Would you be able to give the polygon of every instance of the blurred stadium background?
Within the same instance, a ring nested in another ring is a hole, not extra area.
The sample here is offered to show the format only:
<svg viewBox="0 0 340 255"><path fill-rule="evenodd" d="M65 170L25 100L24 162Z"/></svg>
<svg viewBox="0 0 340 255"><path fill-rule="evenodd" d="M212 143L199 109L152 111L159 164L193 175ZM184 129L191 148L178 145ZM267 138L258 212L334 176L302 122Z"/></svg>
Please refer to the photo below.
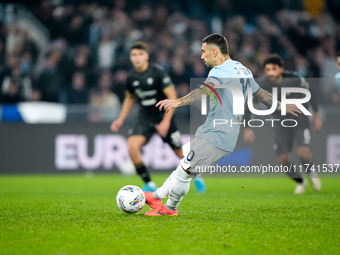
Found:
<svg viewBox="0 0 340 255"><path fill-rule="evenodd" d="M128 71L131 67L129 60L129 48L134 41L143 40L149 45L152 62L157 62L168 71L176 87L178 97L187 94L190 89L190 78L205 77L209 71L200 59L202 38L211 33L222 33L228 38L231 58L241 62L253 72L255 77L261 77L263 73L261 63L269 53L277 52L285 59L285 68L309 79L317 91L324 127L320 133L314 134L312 148L316 163L340 163L340 95L334 81L334 76L337 71L337 53L340 49L340 0L227 0L207 1L182 0L162 1L105 0L89 1L67 0L43 0L39 1L1 1L0 6L0 153L0 173L53 173L69 170L73 172L119 170L127 174L133 171L127 152L126 142L127 132L136 114L136 108L130 115L121 133L111 134L108 126L117 117L124 97L124 84ZM257 142L256 147L247 145L240 141L232 164L276 163L270 136L267 140ZM157 170L170 169L177 165L178 159L155 137L144 150L145 159L150 168ZM189 108L183 108L177 110L176 116L185 141L189 139ZM265 137L270 131L266 129L257 130L257 137Z"/></svg>

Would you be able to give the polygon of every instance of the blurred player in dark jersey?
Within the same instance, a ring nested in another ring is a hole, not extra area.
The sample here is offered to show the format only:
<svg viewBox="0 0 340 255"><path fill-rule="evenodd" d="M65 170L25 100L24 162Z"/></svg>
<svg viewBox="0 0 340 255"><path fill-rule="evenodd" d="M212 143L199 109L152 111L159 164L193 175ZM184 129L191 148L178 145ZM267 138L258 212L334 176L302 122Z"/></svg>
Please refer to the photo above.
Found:
<svg viewBox="0 0 340 255"><path fill-rule="evenodd" d="M291 164L290 157L290 153L292 152L294 140L297 144L297 154L301 161L302 165L308 174L314 190L319 191L321 188L321 182L316 172L310 171L309 167L304 164L309 164L310 167L313 163L310 148L311 136L308 116L301 114L296 117L291 115L288 119L295 119L298 123L296 127L284 127L279 124L274 125L274 139L275 141L274 148L276 152L279 163L284 166L288 166ZM283 65L284 65L283 59L277 54L270 54L265 60L263 65L266 78L259 82L259 85L264 89L272 93L272 88L275 87L278 89L278 99L281 99L281 89L285 87L295 87L308 89L311 93L311 100L304 105L307 109L309 104L311 105L314 112L313 117L313 126L315 131L319 131L322 127L322 122L318 111L318 107L313 90L309 89L309 84L305 79L294 72L284 71ZM288 173L289 177L296 181L297 183L294 193L299 194L304 193L306 184L300 172L292 173ZM253 131L250 127L246 127L244 131L244 141L251 143L255 140L255 135ZM305 97L300 93L291 93L286 95L289 100L290 99ZM279 112L275 112L273 116L276 119L282 120L286 118L286 116L282 116ZM250 110L247 108L245 116L246 122L250 117ZM258 102L254 101L254 105Z"/></svg>
<svg viewBox="0 0 340 255"><path fill-rule="evenodd" d="M137 101L140 106L140 108L136 122L133 127L129 131L128 146L129 154L137 172L145 183L142 191L155 191L157 188L156 184L152 181L147 169L142 160L141 148L148 142L154 133L159 133L164 142L168 143L177 156L181 158L183 157L181 138L180 133L173 119L174 109L164 114L164 112L155 107L156 103L165 99L169 99L173 100L177 99L176 91L171 79L161 66L153 63L149 63L149 56L146 44L142 42L135 42L131 48L130 55L130 59L134 68L128 74L126 85L126 93L121 112L117 120L112 123L111 130L117 132L123 124L133 105ZM202 178L195 179L196 190L200 192L205 192L205 185Z"/></svg>

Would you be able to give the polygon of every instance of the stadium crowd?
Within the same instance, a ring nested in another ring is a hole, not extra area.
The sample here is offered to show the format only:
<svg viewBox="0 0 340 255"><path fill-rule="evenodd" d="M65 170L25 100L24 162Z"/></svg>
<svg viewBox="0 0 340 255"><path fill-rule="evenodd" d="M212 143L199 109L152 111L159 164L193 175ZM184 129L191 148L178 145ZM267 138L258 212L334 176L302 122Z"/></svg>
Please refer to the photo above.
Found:
<svg viewBox="0 0 340 255"><path fill-rule="evenodd" d="M131 66L129 62L129 48L134 41L139 40L147 42L151 53L151 60L160 64L168 71L176 87L179 97L190 91L190 78L206 76L208 71L201 59L201 40L211 32L223 33L228 38L231 57L241 62L252 70L255 77L262 76L262 62L269 53L277 52L285 59L285 69L296 70L302 77L334 77L334 73L328 73L332 66L336 67L336 55L340 45L340 25L336 23L331 15L321 10L316 15L305 10L301 3L296 9L290 9L285 6L278 6L273 14L246 15L232 3L236 1L220 0L213 4L203 1L160 1L141 3L127 0L86 2L42 0L40 4L27 7L33 14L50 32L50 41L48 50L44 55L44 62L41 68L36 69L40 50L30 36L30 31L26 31L14 22L9 24L2 21L0 25L0 103L15 103L23 101L45 101L69 104L87 104L95 106L110 106L119 107L124 97L124 84L127 73ZM337 105L340 101L339 96L334 96L329 100ZM326 96L331 95L333 91L326 91ZM196 7L190 9L190 3Z"/></svg>

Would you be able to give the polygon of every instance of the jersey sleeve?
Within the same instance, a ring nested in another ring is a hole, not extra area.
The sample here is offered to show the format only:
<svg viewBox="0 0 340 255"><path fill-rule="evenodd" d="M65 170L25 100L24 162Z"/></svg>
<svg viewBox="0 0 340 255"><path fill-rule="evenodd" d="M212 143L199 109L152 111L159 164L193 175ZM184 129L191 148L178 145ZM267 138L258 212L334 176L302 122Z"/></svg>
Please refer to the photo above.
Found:
<svg viewBox="0 0 340 255"><path fill-rule="evenodd" d="M163 90L171 85L173 85L173 83L170 77L166 71L162 68L163 69L159 69L159 73L160 79L161 87Z"/></svg>
<svg viewBox="0 0 340 255"><path fill-rule="evenodd" d="M134 94L134 89L132 85L132 84L131 80L128 76L125 83L125 90L129 92L130 94Z"/></svg>
<svg viewBox="0 0 340 255"><path fill-rule="evenodd" d="M207 79L206 78L205 83L210 83L216 86L219 85L223 84L223 80L222 82L223 77L221 77L221 73L218 68L212 68L209 73Z"/></svg>
<svg viewBox="0 0 340 255"><path fill-rule="evenodd" d="M251 79L250 77L250 87L252 90L252 94L254 94L259 91L260 87L256 81L255 80L253 76Z"/></svg>

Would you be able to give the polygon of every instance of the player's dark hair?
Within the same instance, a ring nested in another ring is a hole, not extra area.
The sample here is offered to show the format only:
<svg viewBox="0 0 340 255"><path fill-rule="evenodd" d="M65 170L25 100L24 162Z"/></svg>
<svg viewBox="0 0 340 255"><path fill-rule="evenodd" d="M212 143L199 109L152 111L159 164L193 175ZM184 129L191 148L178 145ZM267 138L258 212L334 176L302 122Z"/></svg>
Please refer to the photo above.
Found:
<svg viewBox="0 0 340 255"><path fill-rule="evenodd" d="M209 35L202 40L202 45L203 43L210 44L214 44L219 47L220 50L223 55L229 55L228 42L226 38L223 35L216 33Z"/></svg>
<svg viewBox="0 0 340 255"><path fill-rule="evenodd" d="M136 49L148 51L148 49L147 44L141 41L138 41L134 42L130 49L130 51L134 49Z"/></svg>
<svg viewBox="0 0 340 255"><path fill-rule="evenodd" d="M284 62L281 56L275 53L273 54L268 55L266 59L265 59L263 63L263 67L264 67L268 64L279 65L277 66L282 67L284 66Z"/></svg>

